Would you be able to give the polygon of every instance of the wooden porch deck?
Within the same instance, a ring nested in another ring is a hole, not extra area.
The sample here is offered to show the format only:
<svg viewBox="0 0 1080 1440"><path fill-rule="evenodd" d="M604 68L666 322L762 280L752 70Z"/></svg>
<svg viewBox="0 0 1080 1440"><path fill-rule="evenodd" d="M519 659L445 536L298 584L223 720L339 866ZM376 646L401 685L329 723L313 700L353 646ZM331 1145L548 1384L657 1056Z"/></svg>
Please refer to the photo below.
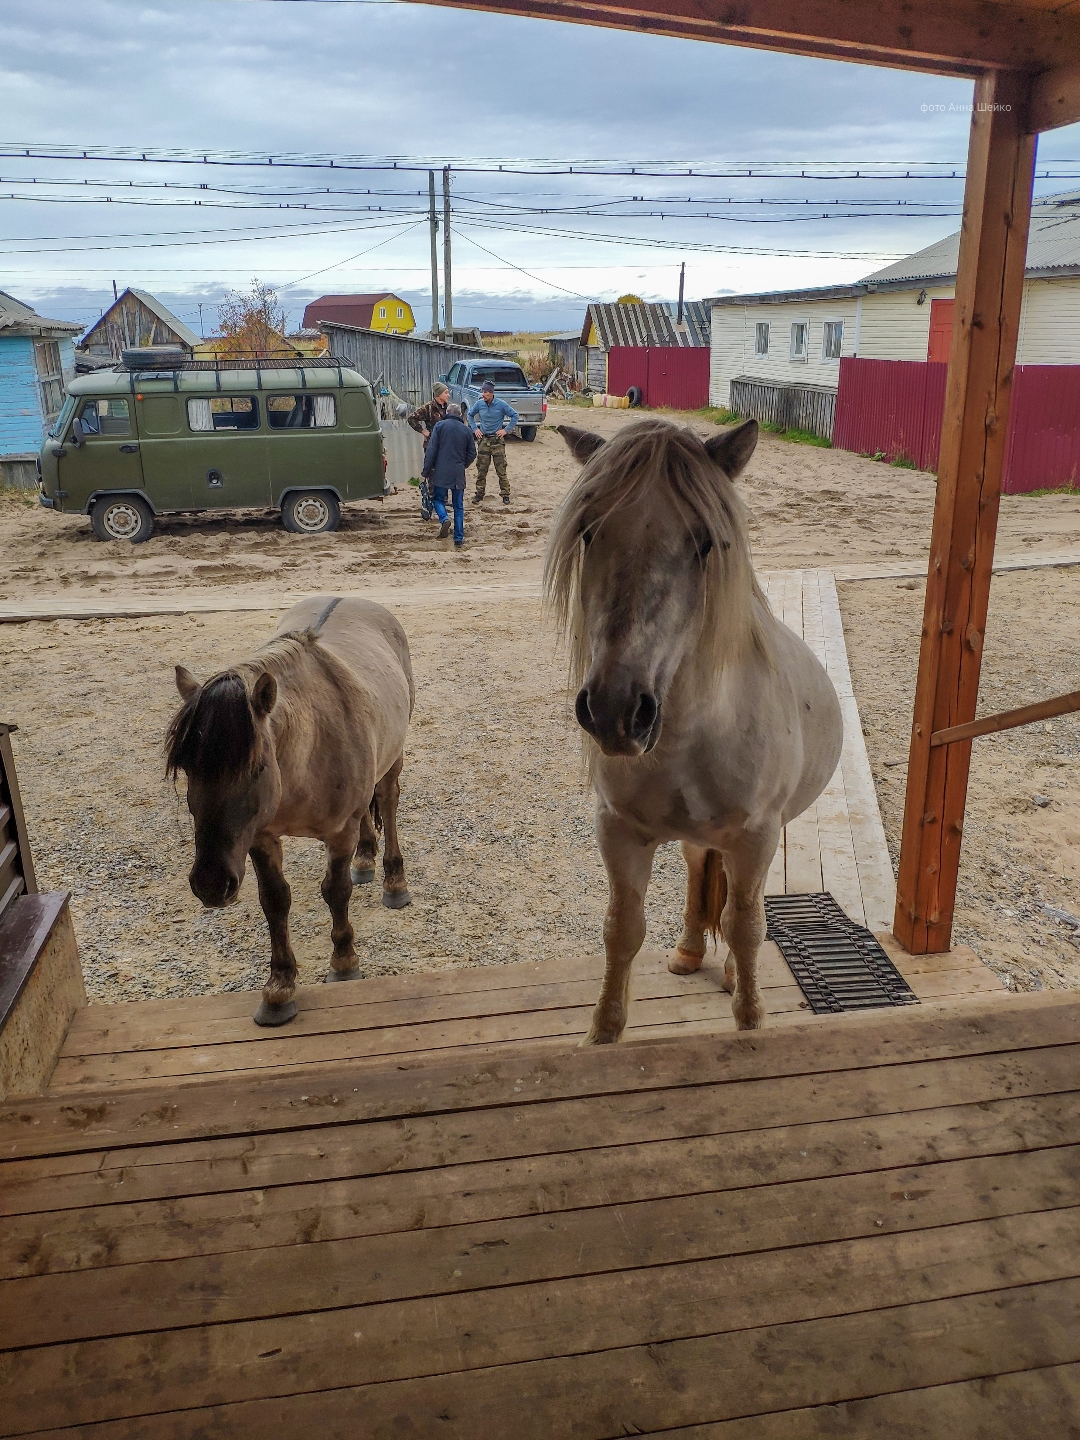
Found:
<svg viewBox="0 0 1080 1440"><path fill-rule="evenodd" d="M527 1045L360 1065L339 1060L160 1085L71 1090L0 1105L0 1366L3 1434L114 1440L432 1437L489 1440L664 1434L692 1440L806 1440L810 1437L1075 1437L1080 1425L1080 995L1051 993L948 1001L743 1034L682 1035L597 1050Z"/></svg>

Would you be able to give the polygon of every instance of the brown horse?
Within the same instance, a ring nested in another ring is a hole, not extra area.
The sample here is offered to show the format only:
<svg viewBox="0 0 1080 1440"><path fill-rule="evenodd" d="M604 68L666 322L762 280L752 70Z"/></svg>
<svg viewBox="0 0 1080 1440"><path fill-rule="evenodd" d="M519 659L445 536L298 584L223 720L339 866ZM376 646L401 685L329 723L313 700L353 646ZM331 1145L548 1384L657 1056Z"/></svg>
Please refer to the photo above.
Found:
<svg viewBox="0 0 1080 1440"><path fill-rule="evenodd" d="M409 903L396 823L403 750L414 697L409 647L402 627L388 611L367 600L318 596L304 600L287 612L274 635L254 656L200 684L183 666L176 666L176 684L184 702L168 728L167 773L187 776L187 803L194 820L196 854L189 878L192 891L208 908L226 907L237 899L249 854L258 879L259 895L271 936L271 974L254 1020L261 1025L282 1025L295 1016L296 963L287 932L291 893L282 871L282 835L317 838L327 847L327 867L321 889L332 916L333 957L327 980L348 980L360 975L348 910L353 883L373 879L377 826L384 829L383 904L396 909Z"/></svg>

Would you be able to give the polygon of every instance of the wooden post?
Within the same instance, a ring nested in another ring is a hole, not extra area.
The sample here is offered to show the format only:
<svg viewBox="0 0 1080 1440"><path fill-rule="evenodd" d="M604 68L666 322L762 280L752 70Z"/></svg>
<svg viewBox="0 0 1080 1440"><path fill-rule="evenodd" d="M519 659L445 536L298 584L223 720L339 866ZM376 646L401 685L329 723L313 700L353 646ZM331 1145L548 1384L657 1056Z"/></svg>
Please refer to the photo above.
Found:
<svg viewBox="0 0 1080 1440"><path fill-rule="evenodd" d="M1035 137L1026 133L1031 78L1014 72L996 72L976 81L938 477L913 721L894 928L895 937L912 953L940 953L950 945L972 742L931 747L931 733L973 720L976 711L1023 286L1035 156Z"/></svg>

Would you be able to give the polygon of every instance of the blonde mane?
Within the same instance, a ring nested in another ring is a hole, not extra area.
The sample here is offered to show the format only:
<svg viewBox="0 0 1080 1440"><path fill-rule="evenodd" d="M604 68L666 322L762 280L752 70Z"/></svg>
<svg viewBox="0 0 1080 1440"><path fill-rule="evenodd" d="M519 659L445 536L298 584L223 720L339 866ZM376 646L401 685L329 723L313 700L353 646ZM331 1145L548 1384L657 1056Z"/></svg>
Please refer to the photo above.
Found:
<svg viewBox="0 0 1080 1440"><path fill-rule="evenodd" d="M545 601L570 644L570 685L575 690L584 679L590 659L582 622L581 587L585 529L595 533L616 509L623 506L674 506L689 530L704 526L713 544L704 562L705 594L697 653L719 678L724 666L752 645L768 657L768 605L753 573L744 509L735 487L708 455L701 440L690 430L661 420L643 420L593 452L554 518L544 566L543 587Z"/></svg>

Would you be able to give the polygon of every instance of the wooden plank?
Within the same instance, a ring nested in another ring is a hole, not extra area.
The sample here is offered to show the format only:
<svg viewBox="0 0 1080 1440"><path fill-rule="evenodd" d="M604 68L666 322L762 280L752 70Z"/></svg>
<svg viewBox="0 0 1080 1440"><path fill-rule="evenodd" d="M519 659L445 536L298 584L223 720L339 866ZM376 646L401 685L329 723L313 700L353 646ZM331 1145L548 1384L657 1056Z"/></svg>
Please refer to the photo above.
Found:
<svg viewBox="0 0 1080 1440"><path fill-rule="evenodd" d="M455 1167L573 1152L584 1155L611 1147L722 1136L730 1149L724 1172L740 1184L783 1173L772 1146L787 1147L793 1179L822 1173L808 1125L857 1123L865 1147L877 1147L897 1165L983 1152L985 1132L978 1107L985 1107L986 1125L1009 1122L1020 1148L1072 1142L1071 1132L1059 1125L1057 1095L1074 1105L1077 1047L1061 1046L1014 1056L978 1055L819 1076L810 1087L803 1076L693 1086L680 1092L677 1105L664 1096L600 1095L499 1107L486 1113L482 1128L472 1112L373 1121L304 1130L283 1131L3 1162L0 1207L5 1216L248 1190ZM751 1155L762 1153L761 1166L740 1181L739 1156L752 1133ZM896 1127L914 1137L915 1152L895 1148ZM39 1248L27 1251L30 1270L44 1258ZM997 1142L999 1150L1011 1149L1013 1139Z"/></svg>
<svg viewBox="0 0 1080 1440"><path fill-rule="evenodd" d="M257 1086L246 1080L173 1085L166 1100L155 1089L81 1096L33 1097L0 1104L0 1156L19 1157L221 1135L248 1135L258 1131L456 1110L481 1109L492 1103L513 1103L528 1089L532 1101L582 1094L641 1092L786 1074L817 1074L965 1054L1006 1052L1017 1062L1023 1050L1070 1042L1076 1033L1080 998L1072 992L1046 992L1007 996L1008 1005L983 998L830 1019L829 1025L719 1034L698 1038L563 1050L517 1047L512 1054L478 1058L478 1065L447 1065L431 1059L369 1071L360 1087L349 1064L312 1067L306 1076L287 1075L262 1079Z"/></svg>
<svg viewBox="0 0 1080 1440"><path fill-rule="evenodd" d="M841 697L845 735L841 763L848 814L867 926L873 930L888 929L894 911L895 881L855 697Z"/></svg>
<svg viewBox="0 0 1080 1440"><path fill-rule="evenodd" d="M1075 691L1035 703L978 719L940 731L935 731L931 736L931 746L936 747L1003 731L1037 721L1075 712L1080 709L1080 691Z"/></svg>
<svg viewBox="0 0 1080 1440"><path fill-rule="evenodd" d="M920 1440L937 1434L970 1437L1049 1435L1073 1438L1077 1433L1076 1417L1080 1410L1080 1363L981 1377L975 1380L906 1391L810 1409L788 1410L772 1414L664 1431L664 1440L827 1440L863 1440L870 1435L889 1435L895 1440Z"/></svg>
<svg viewBox="0 0 1080 1440"><path fill-rule="evenodd" d="M1023 130L1032 84L1030 77L999 71L978 79L971 125L964 212L955 294L956 300L912 733L894 932L910 952L944 951L950 944L970 760L970 743L931 748L931 733L973 720L977 706L982 647L988 606L1012 382L1020 318L1036 144Z"/></svg>
<svg viewBox="0 0 1080 1440"><path fill-rule="evenodd" d="M823 641L826 653L826 669L837 693L841 698L853 695L841 614L833 574L828 571L818 571L817 575L818 595L821 617Z"/></svg>
<svg viewBox="0 0 1080 1440"><path fill-rule="evenodd" d="M1039 133L1080 121L1080 61L1075 60L1045 71L1037 77L1032 87L1026 117L1026 127L1029 133Z"/></svg>
<svg viewBox="0 0 1080 1440"><path fill-rule="evenodd" d="M1071 1210L809 1247L796 1253L778 1252L518 1287L442 1298L436 1307L429 1298L215 1327L203 1332L160 1333L20 1352L8 1365L7 1396L12 1413L32 1416L37 1427L83 1424L195 1404L208 1390L221 1403L237 1404L266 1397L520 1363L761 1327L797 1324L865 1309L868 1297L888 1292L892 1306L1070 1278L1080 1237L1080 1211Z"/></svg>
<svg viewBox="0 0 1080 1440"><path fill-rule="evenodd" d="M817 821L817 802L785 826L785 893L794 894L819 892L823 889L821 857Z"/></svg>
<svg viewBox="0 0 1080 1440"><path fill-rule="evenodd" d="M250 1176L210 1174L217 1158L213 1151L183 1169L167 1199L129 1202L122 1188L109 1203L87 1204L79 1181L60 1203L84 1208L8 1216L0 1236L0 1279L294 1244L318 1215L316 1238L326 1240L390 1233L415 1226L419 1215L425 1227L454 1225L592 1206L888 1169L896 1173L928 1162L1023 1152L1080 1143L1080 1116L1074 1094L1061 1094L946 1106L932 1111L816 1121L759 1130L640 1141L624 1112L612 1128L622 1142L596 1146L595 1127L583 1127L584 1147L562 1153L548 1116L537 1121L541 1134L530 1155L491 1154L493 1150L521 1149L520 1133L508 1145L500 1119L488 1122L495 1133L485 1136L486 1159L437 1163L438 1157L413 1150L413 1166L381 1174L342 1149L336 1178L327 1178L326 1155L320 1176L309 1180L300 1155L274 1157L279 1163L261 1170L261 1183L253 1188ZM42 1194L43 1203L56 1205L55 1195Z"/></svg>
<svg viewBox="0 0 1080 1440"><path fill-rule="evenodd" d="M574 1434L584 1437L639 1434L789 1408L828 1405L884 1393L955 1383L997 1373L1075 1363L1080 1356L1080 1281L1069 1279L845 1315L739 1331L723 1336L699 1336L656 1345L620 1347L585 1355L459 1371L455 1373L196 1409L80 1430L81 1440L164 1440L206 1433L218 1440L277 1432L352 1440L361 1413L366 1433L379 1438L401 1432L407 1417L410 1436L462 1440L549 1440L564 1417L573 1417Z"/></svg>
<svg viewBox="0 0 1080 1440"><path fill-rule="evenodd" d="M309 1237L317 1233L318 1213L284 1246L9 1279L0 1293L0 1349L15 1348L356 1305L706 1259L1063 1208L1075 1208L1080 1175L1080 1145L1015 1155L976 1157L920 1167L605 1205L550 1213L384 1234L374 1247L367 1236L323 1241ZM1069 1261L1080 1269L1080 1246Z"/></svg>
<svg viewBox="0 0 1080 1440"><path fill-rule="evenodd" d="M850 918L860 925L865 924L865 913L841 763L816 804L816 814L822 888L830 893Z"/></svg>

